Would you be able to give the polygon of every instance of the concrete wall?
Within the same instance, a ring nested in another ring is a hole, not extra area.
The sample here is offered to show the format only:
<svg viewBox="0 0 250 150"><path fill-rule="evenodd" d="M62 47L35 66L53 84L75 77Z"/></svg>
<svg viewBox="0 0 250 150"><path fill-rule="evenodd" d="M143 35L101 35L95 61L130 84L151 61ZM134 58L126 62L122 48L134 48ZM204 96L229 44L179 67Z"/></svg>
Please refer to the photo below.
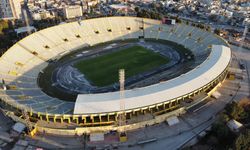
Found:
<svg viewBox="0 0 250 150"><path fill-rule="evenodd" d="M92 132L100 132L100 131L104 132L108 132L111 130L115 130L119 131L121 128L125 128L127 130L132 130L145 127L147 125L152 125L160 123L166 121L167 118L173 116L177 116L181 115L185 113L185 108L182 107L174 111L158 116L157 116L153 119L150 120L137 123L131 124L124 126L120 127L112 126L91 127L81 127L73 129L59 129L43 127L37 126L38 131L43 133L61 135L72 136L77 135L81 135L85 133L88 134Z"/></svg>

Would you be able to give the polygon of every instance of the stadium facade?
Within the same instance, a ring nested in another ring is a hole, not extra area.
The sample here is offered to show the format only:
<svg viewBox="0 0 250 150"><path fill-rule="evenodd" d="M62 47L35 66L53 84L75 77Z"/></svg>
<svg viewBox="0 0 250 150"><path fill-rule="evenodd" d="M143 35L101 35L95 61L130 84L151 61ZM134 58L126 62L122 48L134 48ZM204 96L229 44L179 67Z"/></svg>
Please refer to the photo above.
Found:
<svg viewBox="0 0 250 150"><path fill-rule="evenodd" d="M23 109L27 111L32 121L44 120L45 121L74 123L77 127L100 126L115 126L120 113L119 96L119 92L115 92L96 94L82 94L78 95L76 102L67 102L47 95L41 90L37 84L37 80L38 76L49 63L56 60L69 53L81 48L111 41L134 39L148 39L172 41L184 46L193 52L196 58L209 52L209 55L204 62L194 69L176 78L146 87L129 90L125 90L125 110L127 118L131 118L138 115L149 113L155 116L162 115L177 109L183 107L182 102L188 99L196 99L196 97L207 97L213 88L225 80L231 59L231 52L226 41L211 33L186 23L171 25L162 24L161 21L149 19L133 17L106 17L86 20L54 26L34 33L18 42L7 51L0 59L0 77L8 88L7 90L0 90L1 94L1 102L7 106L11 106L10 109L16 116L21 116Z"/></svg>

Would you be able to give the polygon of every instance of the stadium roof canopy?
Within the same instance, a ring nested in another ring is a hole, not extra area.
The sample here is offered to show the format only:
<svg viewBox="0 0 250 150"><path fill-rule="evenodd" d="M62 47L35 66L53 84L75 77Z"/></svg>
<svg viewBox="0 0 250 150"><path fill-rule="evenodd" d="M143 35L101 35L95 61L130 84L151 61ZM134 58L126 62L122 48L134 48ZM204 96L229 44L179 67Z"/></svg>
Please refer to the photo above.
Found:
<svg viewBox="0 0 250 150"><path fill-rule="evenodd" d="M227 67L230 62L231 57L231 53L230 48L220 45L213 45L212 50L208 58L200 65L194 69L189 72L171 80L170 80L149 86L125 91L125 111L141 108L148 107L148 106L158 104L169 101L188 94L201 88L210 83L218 77ZM119 112L120 108L120 96L119 91L115 92L95 94L79 94L76 101L74 109L74 114L92 114L112 112Z"/></svg>

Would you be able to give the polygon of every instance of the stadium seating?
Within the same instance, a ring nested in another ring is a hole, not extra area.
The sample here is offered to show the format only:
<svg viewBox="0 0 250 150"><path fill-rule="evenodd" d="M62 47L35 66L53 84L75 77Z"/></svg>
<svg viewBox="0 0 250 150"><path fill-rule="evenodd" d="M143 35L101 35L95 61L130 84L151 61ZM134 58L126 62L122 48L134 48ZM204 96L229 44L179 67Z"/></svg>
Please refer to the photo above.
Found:
<svg viewBox="0 0 250 150"><path fill-rule="evenodd" d="M42 92L37 85L37 79L38 75L48 64L48 60L54 59L60 56L84 46L89 45L90 46L110 41L132 39L136 39L143 35L146 38L168 40L181 44L188 48L197 56L205 54L210 50L209 46L212 44L220 44L227 45L224 41L205 31L185 24L167 25L161 24L161 21L131 17L110 17L106 18L103 18L84 20L80 22L76 22L63 24L49 28L36 32L20 41L9 49L0 59L0 79L4 79L7 85L13 85L13 89L5 91L1 90L0 91L6 101L23 105L33 109L33 111L40 112L44 112L56 114L64 113L68 113L72 111L75 103L62 101L56 98L51 97Z"/></svg>

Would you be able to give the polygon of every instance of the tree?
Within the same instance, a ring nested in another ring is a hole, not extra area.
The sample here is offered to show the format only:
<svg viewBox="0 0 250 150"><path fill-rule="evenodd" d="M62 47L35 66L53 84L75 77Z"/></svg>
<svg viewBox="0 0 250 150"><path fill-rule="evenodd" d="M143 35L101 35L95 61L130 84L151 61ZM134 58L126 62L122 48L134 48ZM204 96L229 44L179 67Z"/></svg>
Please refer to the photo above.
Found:
<svg viewBox="0 0 250 150"><path fill-rule="evenodd" d="M135 12L139 13L137 12L139 12L139 7L135 7Z"/></svg>
<svg viewBox="0 0 250 150"><path fill-rule="evenodd" d="M181 24L182 22L182 20L177 17L176 20L176 22Z"/></svg>
<svg viewBox="0 0 250 150"><path fill-rule="evenodd" d="M220 35L221 31L220 29L215 29L214 32L215 34Z"/></svg>
<svg viewBox="0 0 250 150"><path fill-rule="evenodd" d="M218 15L211 15L207 18L209 18L209 20L211 20L215 22L216 22L218 17L216 16Z"/></svg>
<svg viewBox="0 0 250 150"><path fill-rule="evenodd" d="M224 123L227 123L230 119L230 117L224 112L219 115L219 120Z"/></svg>
<svg viewBox="0 0 250 150"><path fill-rule="evenodd" d="M236 150L249 150L250 146L250 130L248 130L244 133L240 134L238 138L237 138L235 142L235 146Z"/></svg>
<svg viewBox="0 0 250 150"><path fill-rule="evenodd" d="M203 29L206 27L204 25L199 23L199 24L196 25L196 27Z"/></svg>
<svg viewBox="0 0 250 150"><path fill-rule="evenodd" d="M4 20L0 20L0 34L3 34L3 30L6 29L10 28L9 27L8 21Z"/></svg>
<svg viewBox="0 0 250 150"><path fill-rule="evenodd" d="M219 145L223 145L225 149L231 148L230 147L234 144L233 142L235 138L235 136L231 130L229 129L225 123L221 121L218 121L212 124L211 132L211 135L216 137L218 140Z"/></svg>
<svg viewBox="0 0 250 150"><path fill-rule="evenodd" d="M227 104L225 108L226 112L227 115L231 118L237 120L243 119L247 117L247 115L243 108L244 107L239 106L236 102L232 102L231 104Z"/></svg>
<svg viewBox="0 0 250 150"><path fill-rule="evenodd" d="M207 26L206 29L206 31L210 32L211 31L211 27L209 26Z"/></svg>
<svg viewBox="0 0 250 150"><path fill-rule="evenodd" d="M218 137L219 140L222 141L228 137L230 133L230 131L226 125L222 122L217 122L213 124L212 127L212 133L217 137Z"/></svg>

